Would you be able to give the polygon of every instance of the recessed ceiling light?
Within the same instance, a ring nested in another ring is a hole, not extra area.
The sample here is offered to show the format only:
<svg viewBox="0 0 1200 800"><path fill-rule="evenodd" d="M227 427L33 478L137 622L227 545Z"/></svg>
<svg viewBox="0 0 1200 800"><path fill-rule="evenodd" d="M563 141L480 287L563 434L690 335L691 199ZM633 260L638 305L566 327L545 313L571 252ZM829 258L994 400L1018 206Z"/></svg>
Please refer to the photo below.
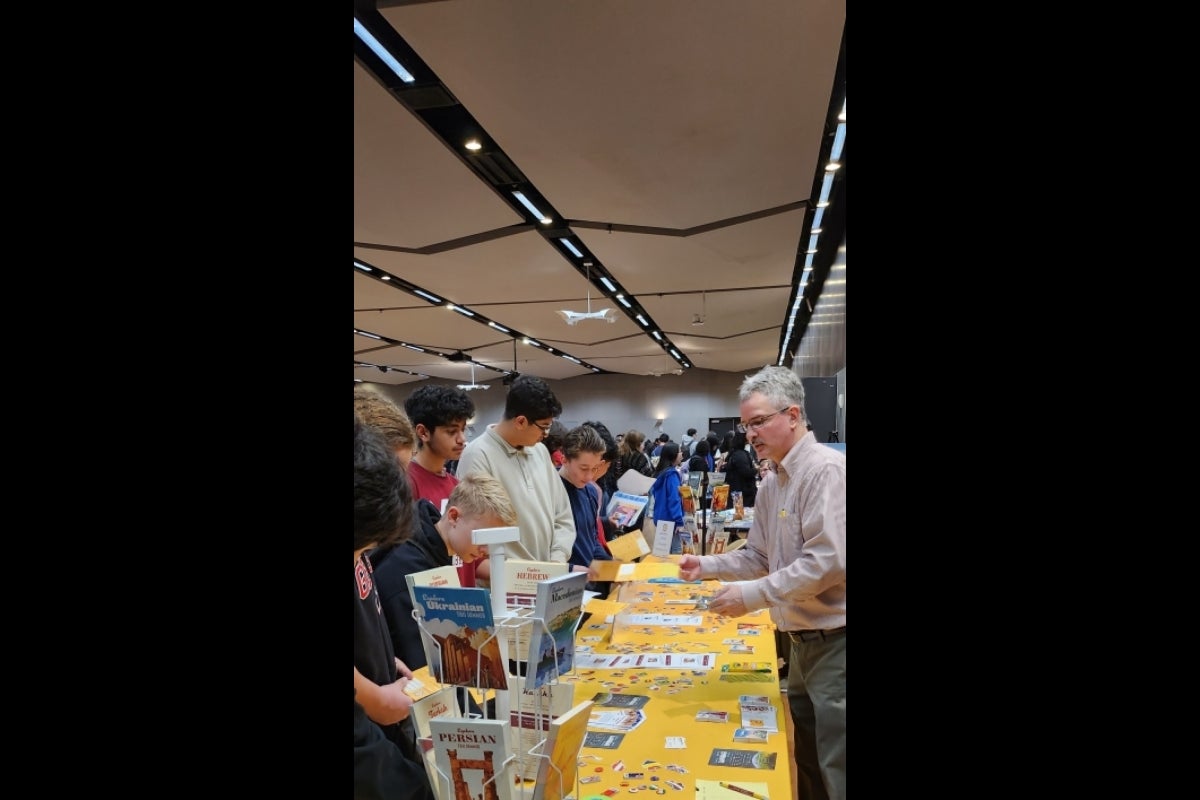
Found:
<svg viewBox="0 0 1200 800"><path fill-rule="evenodd" d="M473 151L479 151L483 145L477 140L473 139L465 143L466 149Z"/></svg>

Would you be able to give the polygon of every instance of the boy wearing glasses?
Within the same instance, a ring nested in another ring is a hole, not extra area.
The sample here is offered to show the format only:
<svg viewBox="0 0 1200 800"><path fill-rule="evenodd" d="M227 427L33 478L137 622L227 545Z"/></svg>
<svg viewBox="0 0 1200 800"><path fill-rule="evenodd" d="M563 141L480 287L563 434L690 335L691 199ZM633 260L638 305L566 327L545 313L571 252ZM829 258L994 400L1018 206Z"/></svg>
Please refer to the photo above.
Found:
<svg viewBox="0 0 1200 800"><path fill-rule="evenodd" d="M506 543L506 556L513 558L567 563L571 555L576 537L573 515L568 497L546 447L540 445L563 408L543 379L528 375L521 375L513 381L506 398L503 419L487 426L485 431L467 444L461 455L457 472L460 479L470 474L485 473L499 480L506 490L517 513L518 541ZM490 577L490 562L479 562L476 575L485 578Z"/></svg>
<svg viewBox="0 0 1200 800"><path fill-rule="evenodd" d="M739 391L741 420L736 430L745 433L757 456L777 465L763 480L756 499L755 514L744 548L723 554L706 556L684 555L679 565L683 580L714 579L743 582L724 587L712 596L709 607L715 613L735 617L767 607L774 623L792 639L788 669L788 701L795 728L795 750L800 796L820 800L845 800L846 718L845 669L846 620L846 455L817 442L805 424L803 384L791 368L767 367L743 382Z"/></svg>

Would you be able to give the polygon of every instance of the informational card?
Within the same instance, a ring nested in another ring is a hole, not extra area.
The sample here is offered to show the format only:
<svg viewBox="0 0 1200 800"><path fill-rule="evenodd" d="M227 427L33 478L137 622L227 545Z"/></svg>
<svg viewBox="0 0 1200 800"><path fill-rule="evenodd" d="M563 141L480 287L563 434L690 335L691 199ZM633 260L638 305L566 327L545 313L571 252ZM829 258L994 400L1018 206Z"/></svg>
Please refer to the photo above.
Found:
<svg viewBox="0 0 1200 800"><path fill-rule="evenodd" d="M605 749L616 749L620 747L621 743L624 738L625 734L621 733L617 733L593 731L588 731L583 742L583 747L587 747Z"/></svg>
<svg viewBox="0 0 1200 800"><path fill-rule="evenodd" d="M609 710L595 710L591 711L588 723L588 728L606 730L621 733L627 733L639 727L646 719L645 713L638 709L613 709Z"/></svg>
<svg viewBox="0 0 1200 800"><path fill-rule="evenodd" d="M711 753L708 764L712 766L722 766L772 770L775 768L777 753L758 750L749 750L730 748L714 748Z"/></svg>
<svg viewBox="0 0 1200 800"><path fill-rule="evenodd" d="M627 708L643 708L651 698L647 695L618 693L610 692L599 692L592 699L596 706Z"/></svg>
<svg viewBox="0 0 1200 800"><path fill-rule="evenodd" d="M672 538L675 527L675 522L671 520L656 521L654 543L652 549L653 555L665 556L670 554Z"/></svg>

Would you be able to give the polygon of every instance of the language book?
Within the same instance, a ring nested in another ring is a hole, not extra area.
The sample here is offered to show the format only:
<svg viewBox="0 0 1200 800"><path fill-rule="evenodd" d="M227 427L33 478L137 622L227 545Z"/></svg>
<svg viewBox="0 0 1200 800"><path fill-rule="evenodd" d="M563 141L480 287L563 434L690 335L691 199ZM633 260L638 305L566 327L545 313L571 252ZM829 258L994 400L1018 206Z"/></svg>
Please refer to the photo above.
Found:
<svg viewBox="0 0 1200 800"><path fill-rule="evenodd" d="M717 530L718 523L714 523L713 529L708 532L706 540L706 553L710 555L720 554L726 552L730 537L730 532L723 529Z"/></svg>
<svg viewBox="0 0 1200 800"><path fill-rule="evenodd" d="M457 568L452 565L448 565L411 573L405 575L405 579L414 604L417 603L413 594L413 587L418 585L439 587L444 586L457 587L461 585Z"/></svg>
<svg viewBox="0 0 1200 800"><path fill-rule="evenodd" d="M721 483L712 487L712 505L711 507L714 512L724 511L728 506L728 501L730 488L728 484Z"/></svg>
<svg viewBox="0 0 1200 800"><path fill-rule="evenodd" d="M533 675L533 687L541 687L574 669L576 627L582 615L583 593L589 576L584 572L570 572L538 583L534 617L544 621L544 626L536 621L531 625L529 659L532 668L527 672Z"/></svg>
<svg viewBox="0 0 1200 800"><path fill-rule="evenodd" d="M682 507L685 514L690 514L696 512L695 494L692 488L689 484L684 484L679 487L679 491L681 496Z"/></svg>
<svg viewBox="0 0 1200 800"><path fill-rule="evenodd" d="M549 562L510 558L505 559L505 605L514 613L514 617L531 617L536 600L538 582L567 573L571 568L568 563ZM513 619L501 626L502 634L507 642L509 657L514 660L523 662L528 660L530 641L535 623L518 623Z"/></svg>
<svg viewBox="0 0 1200 800"><path fill-rule="evenodd" d="M430 782L439 800L451 800L454 792L448 792L445 783L438 778L430 721L439 717L451 717L456 718L462 716L457 696L458 688L449 686L424 697L413 704L410 712Z"/></svg>
<svg viewBox="0 0 1200 800"><path fill-rule="evenodd" d="M638 708L605 710L593 707L588 722L590 728L622 733L629 733L646 721L646 714Z"/></svg>
<svg viewBox="0 0 1200 800"><path fill-rule="evenodd" d="M738 743L768 742L770 731L765 729L753 728L736 728L733 734L733 742Z"/></svg>
<svg viewBox="0 0 1200 800"><path fill-rule="evenodd" d="M776 706L769 704L764 705L760 704L741 703L740 710L741 728L760 729L772 732L779 732Z"/></svg>
<svg viewBox="0 0 1200 800"><path fill-rule="evenodd" d="M494 798L498 800L514 800L514 773L504 765L510 754L510 726L508 721L482 718L438 717L429 721L438 780L449 797Z"/></svg>
<svg viewBox="0 0 1200 800"><path fill-rule="evenodd" d="M766 695L755 695L743 694L739 696L739 705L772 705L772 699Z"/></svg>
<svg viewBox="0 0 1200 800"><path fill-rule="evenodd" d="M516 704L510 711L510 727L518 737L517 768L523 779L535 780L541 767L542 758L539 754L543 748L535 749L543 739L547 738L552 722L572 709L573 697L573 686L569 684L552 684L536 688L524 687L516 700Z"/></svg>
<svg viewBox="0 0 1200 800"><path fill-rule="evenodd" d="M617 490L611 499L606 511L606 516L614 521L618 527L626 527L632 525L649 503L649 495L639 495Z"/></svg>
<svg viewBox="0 0 1200 800"><path fill-rule="evenodd" d="M567 573L570 569L570 564L564 563L505 558L505 582L506 604L509 608L520 607L534 607L536 600L538 582Z"/></svg>
<svg viewBox="0 0 1200 800"><path fill-rule="evenodd" d="M507 689L507 667L502 659L488 590L480 587L427 586L413 585L412 590L414 604L423 614L421 639L431 673L440 683L474 687L478 689Z"/></svg>
<svg viewBox="0 0 1200 800"><path fill-rule="evenodd" d="M576 782L578 775L578 755L586 734L592 701L586 699L552 721L543 752L549 757L541 759L541 765L533 795L533 800L562 800L569 795L576 794Z"/></svg>

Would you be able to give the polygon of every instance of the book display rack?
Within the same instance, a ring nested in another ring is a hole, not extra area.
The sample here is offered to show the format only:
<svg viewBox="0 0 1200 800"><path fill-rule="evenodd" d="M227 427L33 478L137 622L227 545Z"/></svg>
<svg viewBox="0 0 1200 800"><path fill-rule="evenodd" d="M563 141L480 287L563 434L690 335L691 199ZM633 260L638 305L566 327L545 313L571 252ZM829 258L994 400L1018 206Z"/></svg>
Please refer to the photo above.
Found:
<svg viewBox="0 0 1200 800"><path fill-rule="evenodd" d="M550 663L538 671L537 655L528 652L531 641L553 639L554 633L543 616L537 616L537 609L506 606L504 543L518 539L517 527L474 530L475 543L487 543L492 566L489 615L475 615L476 625L459 624L453 634L429 628L436 616L414 595L413 617L417 622L432 677L441 683L474 690L484 715L442 720L459 723L455 738L456 765L450 775L441 765L449 763L444 757L432 765L430 780L439 783L439 796L449 798L474 798L482 791L483 800L554 800L578 793L576 763L583 736L565 737L566 747L556 741L559 737L558 718L569 719L577 706L552 708L550 693L544 690L562 685L569 695L573 687L559 683L560 674L571 669L572 660L553 650ZM456 592L473 592L473 603L460 602L454 591L442 586L443 609L471 605L472 612L488 590L458 588ZM474 758L463 760L464 745L475 733L491 750L479 750ZM578 615L569 629L572 643L583 616ZM471 784L463 776L481 772L483 779ZM436 749L447 747L435 737L430 746ZM515 675L507 665L516 663ZM495 749L503 746L503 759Z"/></svg>

